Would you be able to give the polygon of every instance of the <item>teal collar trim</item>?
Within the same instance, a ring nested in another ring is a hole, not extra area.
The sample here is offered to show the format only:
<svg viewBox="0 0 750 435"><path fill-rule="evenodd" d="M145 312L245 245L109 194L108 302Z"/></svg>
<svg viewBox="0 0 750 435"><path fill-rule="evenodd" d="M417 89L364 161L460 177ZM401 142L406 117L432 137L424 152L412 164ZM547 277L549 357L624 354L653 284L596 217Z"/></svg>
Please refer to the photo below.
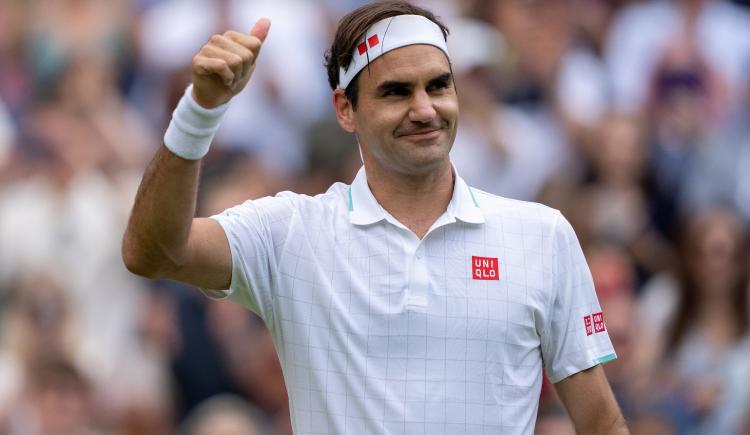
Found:
<svg viewBox="0 0 750 435"><path fill-rule="evenodd" d="M455 180L453 197L449 206L449 211L452 211L457 219L467 223L480 224L486 222L480 205L474 193L474 189L468 186L464 180L460 177L454 167Z"/></svg>
<svg viewBox="0 0 750 435"><path fill-rule="evenodd" d="M470 187L468 187L468 189L475 207L479 208L480 207L477 201L472 188Z"/></svg>

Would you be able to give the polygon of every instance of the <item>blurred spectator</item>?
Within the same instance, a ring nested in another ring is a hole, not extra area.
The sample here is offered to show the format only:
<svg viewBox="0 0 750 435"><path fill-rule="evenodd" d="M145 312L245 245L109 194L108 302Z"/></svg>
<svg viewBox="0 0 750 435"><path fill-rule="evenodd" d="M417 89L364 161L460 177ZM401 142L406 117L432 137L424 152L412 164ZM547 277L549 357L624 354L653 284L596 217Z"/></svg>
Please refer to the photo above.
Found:
<svg viewBox="0 0 750 435"><path fill-rule="evenodd" d="M31 2L22 0L5 0L0 3L0 100L4 100L11 112L16 114L22 111L35 93L28 57L29 32L30 22L33 16Z"/></svg>
<svg viewBox="0 0 750 435"><path fill-rule="evenodd" d="M258 319L241 306L224 301L213 301L207 305L207 327L210 335L218 345L220 354L244 395L251 398L258 407L271 417L274 433L291 435L291 423L289 411L289 405L281 368L270 333Z"/></svg>
<svg viewBox="0 0 750 435"><path fill-rule="evenodd" d="M335 118L329 118L316 123L307 132L307 162L305 174L300 180L298 188L294 189L295 192L313 195L324 192L335 182L351 182L362 164L357 139L340 128Z"/></svg>
<svg viewBox="0 0 750 435"><path fill-rule="evenodd" d="M105 60L112 59L122 63L118 65L125 68L129 63L128 54L132 44L128 18L130 9L128 0L108 0L104 1L86 0L38 0L29 3L32 10L27 48L29 52L28 61L37 85L38 92L44 94L56 88L63 72L73 59L81 57L94 57Z"/></svg>
<svg viewBox="0 0 750 435"><path fill-rule="evenodd" d="M10 160L10 155L12 152L15 145L16 133L14 123L1 99L0 100L0 172L3 172Z"/></svg>
<svg viewBox="0 0 750 435"><path fill-rule="evenodd" d="M684 186L678 199L678 207L680 211L724 205L736 208L742 216L746 223L750 224L750 125L746 122L750 114L750 69L748 69L743 100L743 104L723 127L709 137L699 151L688 169Z"/></svg>
<svg viewBox="0 0 750 435"><path fill-rule="evenodd" d="M645 114L650 123L651 156L655 177L655 186L662 197L671 199L664 209L668 222L675 207L674 201L682 194L685 183L711 134L716 131L722 116L719 112L723 109L724 90L720 79L703 59L693 44L684 37L680 37L664 52L664 57L656 68L650 100L647 105Z"/></svg>
<svg viewBox="0 0 750 435"><path fill-rule="evenodd" d="M64 360L54 359L37 361L31 365L27 384L22 399L14 408L10 416L5 433L9 435L94 435L99 433L95 428L92 396L89 381L72 365Z"/></svg>
<svg viewBox="0 0 750 435"><path fill-rule="evenodd" d="M637 117L611 113L603 120L594 133L597 146L591 149L588 175L578 177L566 176L567 180L563 182L553 179L545 188L541 197L542 201L560 209L570 218L578 233L583 245L608 242L626 249L637 268L637 282L650 275L663 270L670 265L672 249L662 233L657 211L661 211L663 201L652 187L652 170L649 165L645 127Z"/></svg>
<svg viewBox="0 0 750 435"><path fill-rule="evenodd" d="M40 362L57 360L80 361L83 355L76 322L68 295L59 283L41 271L29 271L28 274L17 276L11 286L11 293L2 313L2 338L0 350L0 420L4 410L11 409L13 403L22 393L29 380L29 370Z"/></svg>
<svg viewBox="0 0 750 435"><path fill-rule="evenodd" d="M700 58L705 59L706 67L717 74L720 80L726 83L728 96L738 95L744 70L750 57L750 18L746 10L725 0L652 0L634 2L615 15L606 49L606 54L612 81L616 109L631 113L638 113L647 102L651 80L664 53L675 44L686 44L695 48ZM728 107L716 108L723 113ZM731 100L726 103L731 107Z"/></svg>
<svg viewBox="0 0 750 435"><path fill-rule="evenodd" d="M570 28L568 7L561 2L527 2L515 1L481 4L479 14L491 21L495 29L470 21L456 21L457 34L449 39L451 51L457 53L456 71L457 87L463 111L452 157L460 173L469 183L489 192L519 199L534 199L546 180L573 162L572 148L566 135L563 124L557 115L554 97L555 84L562 56L568 46Z"/></svg>
<svg viewBox="0 0 750 435"><path fill-rule="evenodd" d="M667 278L655 278L654 283L648 286L640 307L638 323L647 327L641 334L642 359L650 369L646 371L648 378L659 386L653 392L674 425L682 431L693 428L700 434L739 434L746 410L750 404L750 393L746 387L750 381L750 370L746 363L750 356L748 342L748 276L749 249L746 229L735 213L728 210L711 210L695 216L688 221L680 241L680 256L678 269Z"/></svg>
<svg viewBox="0 0 750 435"><path fill-rule="evenodd" d="M481 189L494 192L506 185L511 172L509 165L509 151L506 147L502 121L502 106L490 90L494 90L504 52L504 42L499 32L490 25L478 20L462 19L451 23L452 34L449 40L449 50L455 54L452 58L452 66L460 103L462 108L456 140L451 151L451 159L461 175L473 185ZM516 152L513 160L520 160Z"/></svg>
<svg viewBox="0 0 750 435"><path fill-rule="evenodd" d="M226 395L214 397L204 402L191 413L186 420L180 433L182 435L260 435L266 432L263 417L253 406L239 397Z"/></svg>

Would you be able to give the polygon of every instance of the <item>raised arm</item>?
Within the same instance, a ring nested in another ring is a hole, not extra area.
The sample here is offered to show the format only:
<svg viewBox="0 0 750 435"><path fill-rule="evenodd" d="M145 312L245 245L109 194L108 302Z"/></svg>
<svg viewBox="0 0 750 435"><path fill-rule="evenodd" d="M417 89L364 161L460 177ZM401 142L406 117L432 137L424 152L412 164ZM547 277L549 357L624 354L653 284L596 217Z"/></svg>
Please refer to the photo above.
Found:
<svg viewBox="0 0 750 435"><path fill-rule="evenodd" d="M624 419L607 380L601 365L596 366L569 376L555 384L555 388L573 422L578 435L630 435Z"/></svg>
<svg viewBox="0 0 750 435"><path fill-rule="evenodd" d="M132 272L145 277L174 279L204 288L226 289L231 281L231 256L226 236L219 224L210 219L194 218L200 170L200 160L207 150L222 111L221 107L244 88L252 75L261 46L269 31L270 20L260 19L249 34L230 31L220 35L213 35L192 60L192 93L184 97L177 109L165 138L165 142L147 168L139 188L123 240L122 253L126 267Z"/></svg>

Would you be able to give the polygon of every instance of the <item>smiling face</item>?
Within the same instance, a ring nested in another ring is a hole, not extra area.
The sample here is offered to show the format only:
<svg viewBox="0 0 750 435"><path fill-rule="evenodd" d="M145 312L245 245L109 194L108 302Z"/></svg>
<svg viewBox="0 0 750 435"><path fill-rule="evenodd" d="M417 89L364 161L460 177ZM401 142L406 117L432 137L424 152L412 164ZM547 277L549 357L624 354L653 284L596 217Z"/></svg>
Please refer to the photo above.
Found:
<svg viewBox="0 0 750 435"><path fill-rule="evenodd" d="M417 176L430 174L449 163L448 154L455 139L458 114L458 102L448 59L441 50L433 46L420 44L403 47L389 52L376 59L360 73L358 79L359 90L357 109L353 108L340 89L335 92L334 100L340 125L346 130L355 133L362 148L365 166L369 169L396 175Z"/></svg>

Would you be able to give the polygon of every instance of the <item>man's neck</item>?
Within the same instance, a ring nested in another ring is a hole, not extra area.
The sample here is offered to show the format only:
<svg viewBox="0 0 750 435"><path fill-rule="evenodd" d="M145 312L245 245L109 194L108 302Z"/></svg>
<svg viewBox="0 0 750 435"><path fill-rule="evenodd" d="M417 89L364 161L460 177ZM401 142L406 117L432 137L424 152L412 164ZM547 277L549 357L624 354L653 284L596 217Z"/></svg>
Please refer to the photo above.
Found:
<svg viewBox="0 0 750 435"><path fill-rule="evenodd" d="M409 229L418 237L422 239L433 224L446 210L453 194L454 176L450 162L446 161L442 167L428 174L412 176L383 171L375 168L365 168L369 187L373 195L380 205L395 218Z"/></svg>

